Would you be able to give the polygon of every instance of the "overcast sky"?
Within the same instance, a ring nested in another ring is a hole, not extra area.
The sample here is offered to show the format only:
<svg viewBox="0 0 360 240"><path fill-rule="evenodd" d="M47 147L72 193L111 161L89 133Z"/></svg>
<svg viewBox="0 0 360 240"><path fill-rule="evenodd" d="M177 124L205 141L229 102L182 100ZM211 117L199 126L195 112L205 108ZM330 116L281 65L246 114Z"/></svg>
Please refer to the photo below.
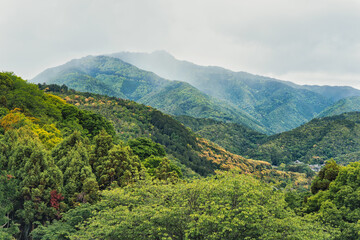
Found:
<svg viewBox="0 0 360 240"><path fill-rule="evenodd" d="M0 71L12 71L26 79L30 79L45 69L64 63L69 60L89 55L94 55L124 51L151 52L155 50L165 50L179 59L186 60L202 65L217 65L236 71L245 71L256 74L269 76L304 84L350 85L360 89L360 0L354 0L217 0L45 0L0 0L1 11L0 18Z"/></svg>

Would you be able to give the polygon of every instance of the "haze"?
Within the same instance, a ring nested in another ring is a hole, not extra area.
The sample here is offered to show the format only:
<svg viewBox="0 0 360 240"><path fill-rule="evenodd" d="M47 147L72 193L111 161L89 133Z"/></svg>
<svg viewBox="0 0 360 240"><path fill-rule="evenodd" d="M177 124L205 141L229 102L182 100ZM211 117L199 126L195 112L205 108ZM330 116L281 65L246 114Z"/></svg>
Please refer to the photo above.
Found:
<svg viewBox="0 0 360 240"><path fill-rule="evenodd" d="M320 1L296 0L292 1L278 0L269 1L263 0L242 1L230 0L215 1L205 0L185 0L181 1L167 0L79 0L75 1L61 0L35 0L31 1L1 0L2 13L0 17L0 71L12 71L26 79L30 79L45 69L79 57L123 51L150 52L161 49L168 51L177 58L186 60L202 65L216 65L236 71L244 71L291 81L302 84L339 85L349 85L360 89L360 13L360 1L345 0L341 1L330 0Z"/></svg>

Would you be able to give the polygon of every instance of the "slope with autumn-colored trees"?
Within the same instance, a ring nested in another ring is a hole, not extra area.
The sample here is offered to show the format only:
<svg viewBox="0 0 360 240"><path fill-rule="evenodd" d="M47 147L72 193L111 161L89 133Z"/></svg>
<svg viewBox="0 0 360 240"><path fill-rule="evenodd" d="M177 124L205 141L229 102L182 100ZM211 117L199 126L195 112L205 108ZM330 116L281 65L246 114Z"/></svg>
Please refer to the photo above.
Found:
<svg viewBox="0 0 360 240"><path fill-rule="evenodd" d="M83 203L94 203L99 200L101 190L111 187L128 185L141 179L146 178L175 182L181 177L181 170L165 157L166 153L162 146L147 139L145 143L140 141L133 142L133 149L159 149L159 151L152 151L151 157L156 159L150 164L146 164L147 158L143 159L129 146L119 141L114 141L115 133L113 125L101 115L85 110L81 110L58 97L41 91L36 85L30 84L11 73L0 73L0 97L1 101L0 112L0 193L0 239L30 239L30 234L38 225L42 225L49 221L62 218L63 213Z"/></svg>
<svg viewBox="0 0 360 240"><path fill-rule="evenodd" d="M121 188L145 181L155 184L176 184L183 177L215 174L218 170L231 170L240 173L252 174L257 177L269 177L277 173L268 163L246 159L228 152L207 140L200 138L191 131L169 116L148 106L137 104L131 101L86 93L79 93L69 89L65 86L45 86L48 92L51 87L58 88L57 92L61 97L40 90L37 85L30 84L11 73L0 73L1 100L0 115L0 202L3 207L0 212L0 235L2 239L30 239L34 230L64 217L64 213L69 212L86 203L92 205L101 200L103 190ZM294 182L301 185L302 174L295 176L285 173L274 182Z"/></svg>
<svg viewBox="0 0 360 240"><path fill-rule="evenodd" d="M269 164L265 162L248 160L234 154L231 154L220 147L216 145L212 144L212 148L217 149L218 154L218 158L227 159L227 166L204 153L203 149L207 142L170 116L159 111L149 106L136 103L132 101L97 94L76 92L72 90L65 90L57 85L45 85L39 84L40 88L52 93L58 95L64 99L69 103L73 104L79 108L93 111L101 114L112 121L120 139L124 141L135 138L142 137L147 137L160 144L164 145L171 158L173 158L180 163L179 165L182 169L185 175L191 176L195 173L204 176L204 175L213 174L215 170L221 169L238 168L245 172L254 172L258 164L263 165L263 168L271 168Z"/></svg>

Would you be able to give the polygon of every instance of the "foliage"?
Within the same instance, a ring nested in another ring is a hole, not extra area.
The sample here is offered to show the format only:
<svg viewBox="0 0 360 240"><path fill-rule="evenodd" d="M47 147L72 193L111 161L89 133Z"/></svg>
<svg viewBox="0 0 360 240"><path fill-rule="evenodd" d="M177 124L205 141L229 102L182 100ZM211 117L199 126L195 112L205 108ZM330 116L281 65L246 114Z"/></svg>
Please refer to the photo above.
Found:
<svg viewBox="0 0 360 240"><path fill-rule="evenodd" d="M319 113L318 117L327 117L332 116L339 115L343 113L349 112L360 111L360 97L358 96L352 96L354 97L350 97L342 99L338 101L332 105L323 110L321 113Z"/></svg>
<svg viewBox="0 0 360 240"><path fill-rule="evenodd" d="M311 190L312 194L316 194L319 190L323 190L323 191L328 189L331 182L335 180L339 172L340 168L332 158L331 160L327 161L325 166L321 169L317 176L312 183L311 188Z"/></svg>
<svg viewBox="0 0 360 240"><path fill-rule="evenodd" d="M356 181L358 165L349 165L350 175L341 168L336 178L336 166L330 162L328 167L320 173L318 179L332 179L328 189L304 199L303 216L299 215L302 203L301 196L307 196L305 191L292 194L287 189L295 190L309 183L305 173L282 172L271 168L270 163L247 159L229 152L215 144L200 137L171 117L152 108L129 101L86 93L79 93L62 86L50 85L48 89L55 89L65 100L60 97L40 91L35 85L29 84L10 73L2 73L6 88L6 107L1 107L0 156L0 239L142 239L328 239L332 237L357 237L357 195L347 186ZM193 180L187 179L179 180L182 176L182 169L191 169L203 175L216 174L212 177ZM28 93L34 102L12 98L12 93ZM104 116L82 109L84 108L102 112ZM226 170L232 173L224 173L218 170ZM350 186L356 190L356 182ZM116 128L108 121L113 120ZM349 198L341 199L347 193ZM115 138L115 129L118 134Z"/></svg>
<svg viewBox="0 0 360 240"><path fill-rule="evenodd" d="M74 205L79 202L93 202L97 200L98 188L98 184L97 182L89 161L89 147L86 143L86 140L82 138L79 132L75 132L62 142L52 151L52 155L56 163L64 174L64 180L63 185L65 198L70 205Z"/></svg>
<svg viewBox="0 0 360 240"><path fill-rule="evenodd" d="M110 149L107 156L94 163L94 168L100 183L103 188L110 186L125 186L134 182L138 181L140 177L140 173L142 169L138 156L132 154L131 149L127 146L122 146L116 145Z"/></svg>
<svg viewBox="0 0 360 240"><path fill-rule="evenodd" d="M256 145L264 141L267 136L251 129L243 125L238 124L234 123L227 123L218 121L211 119L199 118L195 118L188 116L176 116L175 119L181 122L186 126L191 128L195 132L200 135L204 138L209 140L223 147L230 152L236 154L243 155L251 149L256 148Z"/></svg>
<svg viewBox="0 0 360 240"><path fill-rule="evenodd" d="M64 101L60 98L51 94L47 94L37 88L38 86L26 82L12 73L0 73L1 81L8 81L2 84L7 90L1 91L0 96L6 98L6 106L0 106L0 116L9 115L4 119L3 117L1 124L2 128L6 130L13 124L22 124L24 117L39 125L37 132L43 141L48 141L47 147L51 148L61 140L62 135L68 135L77 130L91 138L99 133L104 128L110 135L115 135L113 127L103 116L87 111L80 110ZM12 110L15 112L10 112ZM19 112L23 114L22 116Z"/></svg>
<svg viewBox="0 0 360 240"><path fill-rule="evenodd" d="M144 161L144 160L152 155L155 156L165 156L166 154L164 147L161 145L152 141L152 140L148 138L140 137L140 138L129 140L128 144L134 152L135 154L139 156L140 160Z"/></svg>
<svg viewBox="0 0 360 240"><path fill-rule="evenodd" d="M18 225L14 220L14 212L18 206L16 204L16 199L19 194L17 184L18 186L18 181L13 175L9 174L5 171L0 171L0 206L1 204L0 213L0 239L12 239L12 236L17 234L19 231Z"/></svg>
<svg viewBox="0 0 360 240"><path fill-rule="evenodd" d="M130 147L133 141L137 142L138 140L128 140L131 139L146 137L159 144L163 145L170 156L167 157L178 165L185 176L195 176L194 171L201 175L206 175L213 174L215 169L223 169L223 166L216 162L211 160L208 155L201 152L203 148L199 146L199 142L203 141L199 138L189 129L168 115L162 113L150 107L126 100L88 93L82 93L69 90L68 92L63 91L54 93L60 95L69 103L74 104L80 108L91 110L104 115L107 119L111 119L114 125L120 139L125 141L129 141ZM225 157L230 161L235 160L236 156L230 154L215 145L211 148L219 149L215 151L220 153L218 157ZM149 156L140 156L142 160ZM45 90L47 85L42 85ZM245 171L251 172L252 168ZM247 160L243 159L244 163Z"/></svg>
<svg viewBox="0 0 360 240"><path fill-rule="evenodd" d="M300 127L293 130L269 137L264 143L245 154L253 158L268 161L275 165L279 165L282 163L290 163L298 160L305 163L316 164L321 164L325 161L331 158L335 159L340 163L349 163L349 154L353 154L352 158L356 159L357 154L360 150L360 113L354 112L352 113L346 113L336 116L314 119Z"/></svg>
<svg viewBox="0 0 360 240"><path fill-rule="evenodd" d="M359 197L360 185L358 180L360 175L360 163L356 162L352 163L345 167L336 166L336 163L333 161L326 165L324 170L321 174L325 178L333 180L329 185L328 189L316 192L317 193L308 198L304 207L304 212L311 213L320 221L332 228L338 229L339 232L334 236L334 239L359 239L359 227L360 218Z"/></svg>
<svg viewBox="0 0 360 240"><path fill-rule="evenodd" d="M327 239L331 236L321 225L310 219L302 218L294 214L292 210L287 209L283 194L273 190L268 186L248 176L226 174L222 176L192 181L188 183L180 183L173 185L155 185L139 182L136 186L121 188L103 192L103 199L93 207L90 217L83 221L66 236L70 239L172 239ZM49 234L55 227L59 229L70 225L66 219L73 219L77 211L66 213L63 221L54 224L42 229L42 234Z"/></svg>
<svg viewBox="0 0 360 240"><path fill-rule="evenodd" d="M88 160L93 148L90 141L95 135L101 132L109 135L112 142L115 134L112 124L102 116L89 111L81 110L67 103L57 96L44 93L35 85L26 83L25 81L11 73L0 73L0 79L2 91L0 95L7 101L1 101L0 116L0 200L1 207L0 214L0 239L7 239L29 239L30 232L39 225L62 217L63 212L74 206L84 202L95 202L98 198L98 183ZM134 176L127 176L127 181L132 182ZM127 154L123 161L129 161ZM133 153L130 148L126 147L128 152ZM64 86L59 89L68 90Z"/></svg>

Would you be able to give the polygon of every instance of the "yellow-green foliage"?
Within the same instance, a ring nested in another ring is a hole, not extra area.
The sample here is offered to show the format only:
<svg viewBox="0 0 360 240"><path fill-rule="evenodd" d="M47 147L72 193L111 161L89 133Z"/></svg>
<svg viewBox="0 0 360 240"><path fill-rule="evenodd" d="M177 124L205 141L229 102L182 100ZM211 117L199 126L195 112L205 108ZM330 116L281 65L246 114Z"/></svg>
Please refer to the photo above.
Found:
<svg viewBox="0 0 360 240"><path fill-rule="evenodd" d="M28 126L36 135L41 141L47 149L51 149L62 140L62 135L59 129L58 130L54 124L45 124L41 126L35 122L39 122L39 120L34 118L28 117L24 114L20 112L20 109L15 109L11 111L7 115L0 119L0 125L6 132L12 129L16 129L21 127Z"/></svg>
<svg viewBox="0 0 360 240"><path fill-rule="evenodd" d="M343 167L338 166L334 161L331 161L320 171L319 175L315 180L312 188L314 195L306 199L303 209L304 213L310 213L319 221L330 227L337 229L338 231L334 238L337 239L346 239L355 240L360 238L360 180L360 163L358 162L351 163L347 166Z"/></svg>
<svg viewBox="0 0 360 240"><path fill-rule="evenodd" d="M35 231L38 238L48 236L59 237L62 229L67 229L66 237L72 239L159 239L256 239L331 239L331 230L325 228L310 218L296 216L292 210L288 209L282 192L273 190L270 186L259 181L249 176L234 174L224 174L209 178L182 183L165 185L156 185L145 182L140 182L134 186L104 191L102 200L93 206L84 205L64 215L64 221L55 223L47 228L42 228ZM79 225L74 226L74 222Z"/></svg>
<svg viewBox="0 0 360 240"><path fill-rule="evenodd" d="M56 128L54 124L46 124L41 127L39 125L35 125L33 128L33 132L34 131L45 146L48 149L50 149L57 145L58 143L62 141L62 135L59 129Z"/></svg>

